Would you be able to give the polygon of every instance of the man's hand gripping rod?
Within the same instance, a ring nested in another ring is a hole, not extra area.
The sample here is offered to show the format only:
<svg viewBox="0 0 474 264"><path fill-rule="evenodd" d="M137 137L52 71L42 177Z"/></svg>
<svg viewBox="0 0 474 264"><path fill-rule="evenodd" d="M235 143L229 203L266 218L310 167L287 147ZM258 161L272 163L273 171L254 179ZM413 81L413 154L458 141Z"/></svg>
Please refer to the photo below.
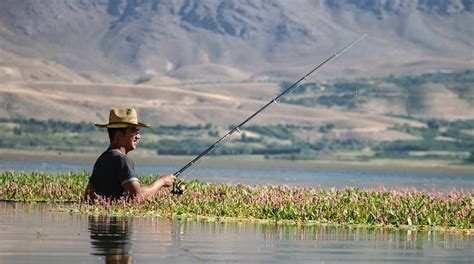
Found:
<svg viewBox="0 0 474 264"><path fill-rule="evenodd" d="M191 166L200 159L207 154L229 136L236 132L240 132L241 127L242 127L249 121L273 103L278 103L279 99L288 93L292 90L301 82L306 79L312 74L316 71L321 68L326 64L338 57L358 43L361 40L367 36L367 34L365 34L360 37L343 48L325 60L285 90L262 107L257 111L250 116L241 123L235 127L222 137L200 154L179 170L172 175L177 177ZM172 193L177 194L182 194L185 189L185 185L180 181L179 181L173 185Z"/></svg>

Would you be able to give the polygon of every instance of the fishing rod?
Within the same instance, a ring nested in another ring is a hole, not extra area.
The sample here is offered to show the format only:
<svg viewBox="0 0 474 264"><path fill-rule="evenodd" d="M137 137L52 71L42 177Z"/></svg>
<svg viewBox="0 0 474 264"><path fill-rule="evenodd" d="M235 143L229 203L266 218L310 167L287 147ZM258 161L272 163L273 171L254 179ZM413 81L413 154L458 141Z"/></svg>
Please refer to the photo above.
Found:
<svg viewBox="0 0 474 264"><path fill-rule="evenodd" d="M264 110L273 103L277 104L280 98L287 94L295 88L298 84L304 80L307 80L308 77L316 71L321 68L326 64L332 61L354 46L361 40L367 36L367 34L364 34L340 50L329 57L305 75L282 92L242 122L236 126L227 133L213 144L176 172L173 175L177 177L190 167L196 162L220 144L224 140L229 136L236 132L240 132L241 128L248 122ZM178 181L177 183L173 184L172 193L175 194L182 194L186 187L182 181Z"/></svg>

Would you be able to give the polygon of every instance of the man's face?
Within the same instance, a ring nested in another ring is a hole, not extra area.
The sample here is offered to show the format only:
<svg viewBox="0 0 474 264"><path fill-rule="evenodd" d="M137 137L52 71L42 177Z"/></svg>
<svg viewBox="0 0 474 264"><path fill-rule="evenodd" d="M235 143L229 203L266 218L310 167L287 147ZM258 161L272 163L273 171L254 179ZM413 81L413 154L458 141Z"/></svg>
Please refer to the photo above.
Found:
<svg viewBox="0 0 474 264"><path fill-rule="evenodd" d="M128 128L121 138L122 145L124 146L127 152L131 151L136 149L138 140L141 138L140 133L140 129L138 128L131 127L129 128Z"/></svg>

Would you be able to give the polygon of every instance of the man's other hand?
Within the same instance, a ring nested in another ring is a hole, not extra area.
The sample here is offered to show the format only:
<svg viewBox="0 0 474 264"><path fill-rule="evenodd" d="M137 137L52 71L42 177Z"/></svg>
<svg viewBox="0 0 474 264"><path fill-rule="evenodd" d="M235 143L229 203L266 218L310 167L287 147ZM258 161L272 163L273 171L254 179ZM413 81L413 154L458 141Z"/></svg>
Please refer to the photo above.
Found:
<svg viewBox="0 0 474 264"><path fill-rule="evenodd" d="M171 174L167 175L164 175L159 177L158 179L162 182L162 186L170 186L174 183L175 183L177 178L175 178L177 177Z"/></svg>

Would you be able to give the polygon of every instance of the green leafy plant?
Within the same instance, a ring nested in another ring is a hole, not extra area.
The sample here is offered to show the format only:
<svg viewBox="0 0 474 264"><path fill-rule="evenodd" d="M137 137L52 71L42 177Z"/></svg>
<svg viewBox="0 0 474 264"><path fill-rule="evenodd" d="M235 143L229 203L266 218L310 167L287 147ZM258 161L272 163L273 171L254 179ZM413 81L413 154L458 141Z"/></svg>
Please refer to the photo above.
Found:
<svg viewBox="0 0 474 264"><path fill-rule="evenodd" d="M385 189L367 190L350 188L344 189L320 189L280 186L259 186L219 184L211 184L194 181L188 182L186 192L182 195L171 195L169 189L162 189L149 201L128 201L124 199L113 201L101 198L92 204L86 203L80 198L88 180L88 172L77 172L55 175L41 173L3 172L0 176L0 198L4 200L32 201L72 202L66 209L72 212L91 214L181 216L199 217L223 217L306 223L311 222L319 223L373 225L382 226L424 226L467 229L474 229L473 212L474 195L462 191L438 192L421 192L414 189L389 190ZM155 178L149 176L140 178L143 183L151 182Z"/></svg>

